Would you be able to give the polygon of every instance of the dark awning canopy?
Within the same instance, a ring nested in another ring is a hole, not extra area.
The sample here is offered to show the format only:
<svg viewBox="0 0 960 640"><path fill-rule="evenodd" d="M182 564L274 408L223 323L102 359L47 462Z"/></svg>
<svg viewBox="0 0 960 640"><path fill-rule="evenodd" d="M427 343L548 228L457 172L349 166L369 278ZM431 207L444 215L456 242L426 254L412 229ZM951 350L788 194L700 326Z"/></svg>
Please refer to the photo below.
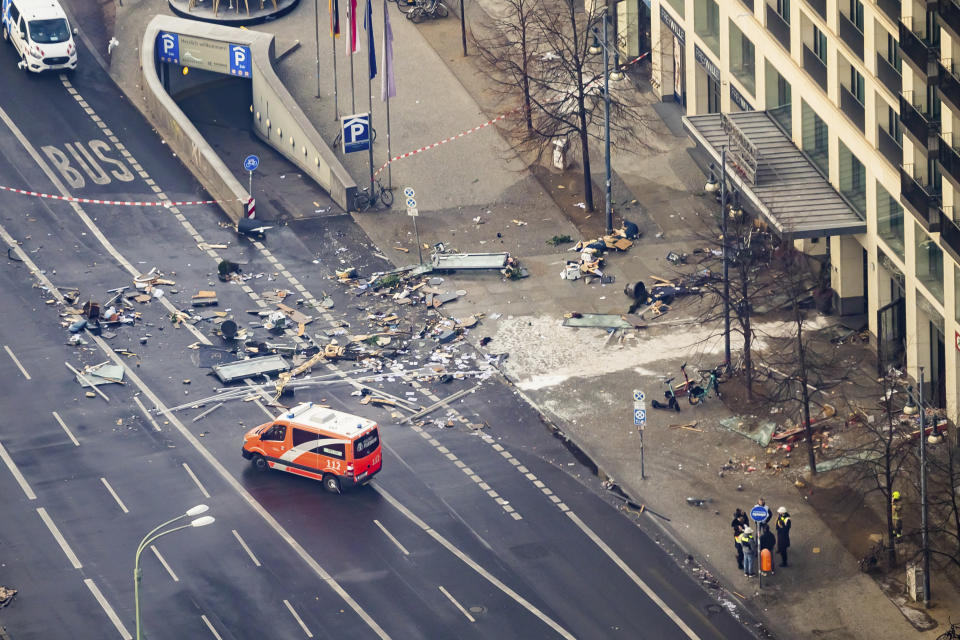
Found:
<svg viewBox="0 0 960 640"><path fill-rule="evenodd" d="M725 114L708 114L682 117L684 126L690 134L720 166L722 148L727 147L727 181L739 191L782 237L808 238L866 233L866 223L860 215L834 188L813 165L810 160L779 127L766 111L754 111Z"/></svg>

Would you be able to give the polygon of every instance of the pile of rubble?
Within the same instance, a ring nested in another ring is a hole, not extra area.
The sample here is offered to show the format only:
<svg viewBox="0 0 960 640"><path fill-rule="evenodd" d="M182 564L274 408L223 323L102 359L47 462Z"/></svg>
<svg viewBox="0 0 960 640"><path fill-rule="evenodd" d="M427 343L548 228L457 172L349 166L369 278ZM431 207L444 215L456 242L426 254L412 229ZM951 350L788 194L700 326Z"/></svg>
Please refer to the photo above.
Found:
<svg viewBox="0 0 960 640"><path fill-rule="evenodd" d="M640 236L638 225L624 219L623 227L613 230L612 234L602 236L591 241L582 240L574 244L568 251L579 253L579 258L575 260L568 260L560 275L561 279L576 280L584 278L587 283L594 278L600 278L603 283L613 283L613 276L604 276L603 269L605 258L604 254L608 251L615 251L622 252L627 251Z"/></svg>

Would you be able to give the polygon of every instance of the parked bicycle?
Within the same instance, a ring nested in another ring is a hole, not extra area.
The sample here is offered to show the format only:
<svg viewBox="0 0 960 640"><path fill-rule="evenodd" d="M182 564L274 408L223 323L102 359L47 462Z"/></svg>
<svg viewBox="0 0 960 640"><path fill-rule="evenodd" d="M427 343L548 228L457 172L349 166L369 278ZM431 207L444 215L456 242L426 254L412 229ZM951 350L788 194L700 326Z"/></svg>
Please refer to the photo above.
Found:
<svg viewBox="0 0 960 640"><path fill-rule="evenodd" d="M960 640L960 623L952 623L952 619L948 618L949 629L938 637L937 640Z"/></svg>
<svg viewBox="0 0 960 640"><path fill-rule="evenodd" d="M394 201L394 197L391 189L384 188L379 180L375 180L372 194L369 186L358 188L354 201L354 208L359 212L365 212L373 206L379 201L387 208L391 207Z"/></svg>
<svg viewBox="0 0 960 640"><path fill-rule="evenodd" d="M674 377L671 377L663 380L666 387L664 392L664 396L667 401L666 403L662 403L655 399L652 402L653 408L658 409L673 410L677 412L680 412L680 407L675 390L672 384Z"/></svg>
<svg viewBox="0 0 960 640"><path fill-rule="evenodd" d="M859 561L858 565L860 570L866 573L871 571L879 565L883 557L885 546L882 539L873 544L868 552Z"/></svg>
<svg viewBox="0 0 960 640"><path fill-rule="evenodd" d="M397 0L398 7L402 13L404 13L408 19L416 23L422 22L425 18L447 17L449 14L448 8L443 4L442 0L418 0L412 5L406 3L406 0Z"/></svg>
<svg viewBox="0 0 960 640"><path fill-rule="evenodd" d="M687 395L689 403L693 405L701 404L709 398L711 389L717 399L721 397L718 380L719 366L708 372L700 372L701 377L699 383L691 383L686 371L686 362L681 366L681 370L684 376L688 391Z"/></svg>

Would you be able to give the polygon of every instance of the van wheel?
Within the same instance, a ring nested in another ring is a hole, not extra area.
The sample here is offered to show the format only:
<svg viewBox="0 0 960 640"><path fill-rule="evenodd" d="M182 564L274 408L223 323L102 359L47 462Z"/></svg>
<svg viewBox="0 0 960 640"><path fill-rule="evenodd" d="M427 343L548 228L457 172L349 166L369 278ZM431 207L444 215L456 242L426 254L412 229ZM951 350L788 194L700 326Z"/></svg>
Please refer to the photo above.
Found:
<svg viewBox="0 0 960 640"><path fill-rule="evenodd" d="M252 466L258 471L264 472L270 469L270 468L264 456L259 454L254 454L251 460Z"/></svg>
<svg viewBox="0 0 960 640"><path fill-rule="evenodd" d="M323 478L323 485L325 490L331 493L335 493L339 494L341 492L339 480L334 475L330 474L326 474Z"/></svg>

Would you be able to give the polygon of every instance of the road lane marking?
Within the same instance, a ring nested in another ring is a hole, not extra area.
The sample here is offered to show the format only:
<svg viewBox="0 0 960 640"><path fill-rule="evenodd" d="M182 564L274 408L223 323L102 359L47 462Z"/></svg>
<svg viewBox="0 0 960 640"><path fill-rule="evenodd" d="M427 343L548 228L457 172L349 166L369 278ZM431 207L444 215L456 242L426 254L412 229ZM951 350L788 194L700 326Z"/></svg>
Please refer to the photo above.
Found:
<svg viewBox="0 0 960 640"><path fill-rule="evenodd" d="M41 507L36 509L39 515L58 543L72 565L76 569L81 569L82 565L77 557L45 509Z"/></svg>
<svg viewBox="0 0 960 640"><path fill-rule="evenodd" d="M161 428L150 413L142 403L138 396L134 395L133 398L134 401L151 424L155 430L155 431L160 432Z"/></svg>
<svg viewBox="0 0 960 640"><path fill-rule="evenodd" d="M476 621L474 617L455 599L453 595L448 592L442 585L437 586L441 592L451 601L470 622L475 623Z"/></svg>
<svg viewBox="0 0 960 640"><path fill-rule="evenodd" d="M79 447L81 445L76 438L69 429L65 423L56 411L53 411L52 414L57 421L68 436L75 446Z"/></svg>
<svg viewBox="0 0 960 640"><path fill-rule="evenodd" d="M291 614L293 616L307 636L312 639L313 635L300 617L293 608L289 601L285 599L283 602Z"/></svg>
<svg viewBox="0 0 960 640"><path fill-rule="evenodd" d="M241 546L246 552L256 566L258 567L262 566L260 562L249 547L241 537L239 533L235 530L231 530L233 534Z"/></svg>
<svg viewBox="0 0 960 640"><path fill-rule="evenodd" d="M36 496L24 477L4 447L0 442L0 457L9 469L29 500L36 500Z"/></svg>
<svg viewBox="0 0 960 640"><path fill-rule="evenodd" d="M207 615L202 615L201 618L216 640L222 640L222 638L213 626L212 624L206 616Z"/></svg>
<svg viewBox="0 0 960 640"><path fill-rule="evenodd" d="M591 529L572 511L566 511L567 516L639 587L684 633L691 640L700 640L697 634L657 595L655 591L651 588Z"/></svg>
<svg viewBox="0 0 960 640"><path fill-rule="evenodd" d="M379 520L375 519L373 521L390 540L401 550L404 555L409 555L408 550L400 543L396 537L391 534Z"/></svg>
<svg viewBox="0 0 960 640"><path fill-rule="evenodd" d="M163 403L159 398L101 337L90 335L91 339L112 362L124 367L127 377L157 408L181 435L221 477L293 550L316 575L322 580L383 640L389 640L390 636L357 602L307 551L243 486L228 470L187 428ZM69 192L55 172L41 156L4 110L0 107L0 119L14 135L22 146L62 195L69 196ZM41 282L61 304L68 304L56 287L17 243L4 227L0 224L0 236L31 272L37 280ZM140 275L140 271L118 252L82 208L72 201L69 205L111 256L125 269L134 276ZM210 339L190 324L184 324L185 328L198 340L205 344L211 344ZM171 313L176 310L165 296L159 300L166 310ZM260 249L266 249L260 242L253 242Z"/></svg>
<svg viewBox="0 0 960 640"><path fill-rule="evenodd" d="M450 542L441 534L433 529L388 492L378 485L370 484L372 488L383 497L396 509L451 553L480 575L530 612L564 638L568 640L575 640L575 636L485 569L465 553Z"/></svg>
<svg viewBox="0 0 960 640"><path fill-rule="evenodd" d="M121 621L112 607L103 595L98 587L92 579L87 578L83 581L98 602L124 640L132 640L132 636Z"/></svg>
<svg viewBox="0 0 960 640"><path fill-rule="evenodd" d="M31 380L31 376L26 370L20 362L9 346L5 345L4 344L4 348L10 357L19 369L22 374L27 381Z"/></svg>
<svg viewBox="0 0 960 640"><path fill-rule="evenodd" d="M129 513L128 509L112 487L108 482L105 477L100 477L101 481L104 485L108 491L115 500L125 514Z"/></svg>
<svg viewBox="0 0 960 640"><path fill-rule="evenodd" d="M209 499L210 495L197 477L187 464L188 463L183 463L183 467L193 480L199 488L205 497Z"/></svg>
<svg viewBox="0 0 960 640"><path fill-rule="evenodd" d="M151 545L150 547L152 551L157 558L161 563L170 575L174 582L179 582L179 579L172 569L163 557L158 550L155 545Z"/></svg>

